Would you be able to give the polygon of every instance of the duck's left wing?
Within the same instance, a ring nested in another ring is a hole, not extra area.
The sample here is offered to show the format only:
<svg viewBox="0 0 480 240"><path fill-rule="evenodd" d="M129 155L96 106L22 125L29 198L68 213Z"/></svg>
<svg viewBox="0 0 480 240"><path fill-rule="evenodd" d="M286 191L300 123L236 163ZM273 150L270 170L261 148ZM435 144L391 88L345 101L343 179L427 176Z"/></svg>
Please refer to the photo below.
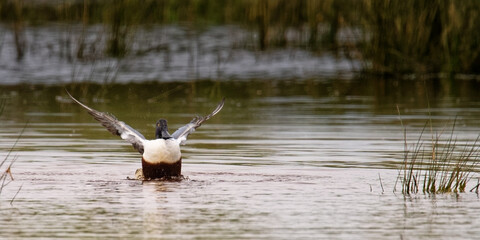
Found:
<svg viewBox="0 0 480 240"><path fill-rule="evenodd" d="M144 149L144 141L146 141L145 137L140 133L122 121L120 121L114 116L110 114L98 111L87 106L76 99L67 91L66 91L72 100L87 110L90 115L91 115L98 121L110 132L115 135L119 136L123 139L132 144L135 149L143 155Z"/></svg>
<svg viewBox="0 0 480 240"><path fill-rule="evenodd" d="M201 117L203 116L198 116L194 118L191 122L175 131L171 136L181 142L179 143L183 145L184 145L186 141L187 137L190 133L194 132L196 128L200 127L202 123L206 121L215 115L223 108L225 100L225 98L222 99L222 100L212 112L208 115Z"/></svg>

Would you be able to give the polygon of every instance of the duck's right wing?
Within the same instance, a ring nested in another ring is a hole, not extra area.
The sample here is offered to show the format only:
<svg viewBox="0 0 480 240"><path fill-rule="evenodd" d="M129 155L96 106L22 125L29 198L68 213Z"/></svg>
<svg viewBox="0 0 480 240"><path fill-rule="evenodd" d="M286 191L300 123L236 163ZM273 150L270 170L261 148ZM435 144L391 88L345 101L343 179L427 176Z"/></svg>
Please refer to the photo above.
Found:
<svg viewBox="0 0 480 240"><path fill-rule="evenodd" d="M201 117L203 116L198 116L194 118L191 122L180 128L171 135L174 139L176 139L183 145L185 144L187 137L190 133L194 132L196 128L200 127L202 123L206 121L218 113L223 108L225 100L225 98L222 99L222 100L212 112L208 115Z"/></svg>
<svg viewBox="0 0 480 240"><path fill-rule="evenodd" d="M76 99L67 91L66 91L72 100L87 110L90 115L91 115L98 121L110 132L115 135L119 136L123 139L132 144L134 148L140 153L143 154L144 150L144 143L146 140L144 136L140 133L122 121L120 121L113 115L95 110L87 106Z"/></svg>

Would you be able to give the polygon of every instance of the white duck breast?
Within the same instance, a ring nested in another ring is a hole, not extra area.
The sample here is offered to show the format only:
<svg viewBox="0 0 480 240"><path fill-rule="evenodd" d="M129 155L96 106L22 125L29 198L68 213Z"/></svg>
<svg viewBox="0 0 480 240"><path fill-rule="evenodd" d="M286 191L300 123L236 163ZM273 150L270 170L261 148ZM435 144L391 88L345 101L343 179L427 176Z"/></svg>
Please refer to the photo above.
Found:
<svg viewBox="0 0 480 240"><path fill-rule="evenodd" d="M143 144L144 148L143 159L147 162L154 164L164 163L171 164L175 163L180 160L181 156L179 142L174 139L166 139L168 140L160 139L156 139L154 140L146 140Z"/></svg>

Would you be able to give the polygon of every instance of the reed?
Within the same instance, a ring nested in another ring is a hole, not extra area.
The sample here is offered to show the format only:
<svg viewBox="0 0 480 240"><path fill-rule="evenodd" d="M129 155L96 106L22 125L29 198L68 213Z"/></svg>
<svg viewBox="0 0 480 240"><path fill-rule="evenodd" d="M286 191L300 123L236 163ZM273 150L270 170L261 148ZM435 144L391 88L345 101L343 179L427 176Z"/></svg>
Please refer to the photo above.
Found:
<svg viewBox="0 0 480 240"><path fill-rule="evenodd" d="M17 160L18 159L18 155L12 156L13 151L16 146L18 143L26 128L28 124L27 122L23 128L13 145L9 150L4 158L0 162L0 195L5 187L13 181L14 179L11 169L13 165ZM5 98L0 98L0 116L2 115L6 104ZM12 204L16 196L21 189L21 186L17 191L17 192L12 199L11 198L10 204Z"/></svg>
<svg viewBox="0 0 480 240"><path fill-rule="evenodd" d="M24 22L24 13L23 9L24 9L23 1L18 0L10 1L0 0L0 20L4 21L11 27L13 38L13 42L15 46L16 54L16 60L19 61L23 59L25 54L26 48L27 47L26 38L24 32L25 23Z"/></svg>
<svg viewBox="0 0 480 240"><path fill-rule="evenodd" d="M18 155L16 155L12 156L13 151L23 134L28 124L27 122L23 128L16 140L12 146L9 150L7 154L4 158L0 163L0 196L2 193L4 188L11 183L14 179L11 169L13 165L17 160L18 159ZM16 197L20 191L22 187L21 185L13 197L10 202L10 204L13 204L13 202Z"/></svg>
<svg viewBox="0 0 480 240"><path fill-rule="evenodd" d="M448 0L439 0L421 1L407 0L403 1L395 0L375 0L363 2L362 15L360 24L365 31L365 45L359 49L372 64L370 71L399 74L408 73L451 73L468 72L479 73L480 59L480 47L478 43L480 36L476 22L480 21L480 2L473 0L460 1Z"/></svg>
<svg viewBox="0 0 480 240"><path fill-rule="evenodd" d="M12 182L14 179L11 170L11 168L13 164L18 158L18 156L11 157L11 156L12 148L8 153L6 157L0 162L0 170L5 164L6 168L0 172L0 196L5 186L6 187L10 182Z"/></svg>
<svg viewBox="0 0 480 240"><path fill-rule="evenodd" d="M408 144L406 131L404 127L404 158L396 181L402 184L402 193L406 195L419 193L432 194L455 192L464 192L467 184L476 170L476 167L480 161L480 153L478 143L480 136L470 144L459 144L454 134L455 128L455 121L449 133L445 138L445 129L439 132L433 132L430 119L424 126L417 140L411 145ZM425 131L429 124L432 135L428 138L425 137Z"/></svg>
<svg viewBox="0 0 480 240"><path fill-rule="evenodd" d="M201 28L206 25L219 24L235 24L251 29L251 38L243 45L257 49L300 47L315 52L325 50L343 51L347 55L364 62L364 72L400 75L414 73L427 75L466 73L480 74L480 32L477 24L480 20L480 2L476 0L455 1L451 0L430 0L426 1L404 0L365 0L357 1L335 0L260 0L188 0L184 1L170 0L146 0L139 3L133 0L108 0L46 1L0 0L0 22L7 22L11 27L17 51L17 58L22 58L28 48L24 29L33 24L57 22L71 24L83 24L85 30L86 25L100 24L104 26L107 36L103 38L106 43L97 43L106 48L104 53L113 57L124 57L129 51L132 39L135 35L135 27L140 26L186 23L190 26ZM81 58L86 47L83 32L78 44L77 55Z"/></svg>

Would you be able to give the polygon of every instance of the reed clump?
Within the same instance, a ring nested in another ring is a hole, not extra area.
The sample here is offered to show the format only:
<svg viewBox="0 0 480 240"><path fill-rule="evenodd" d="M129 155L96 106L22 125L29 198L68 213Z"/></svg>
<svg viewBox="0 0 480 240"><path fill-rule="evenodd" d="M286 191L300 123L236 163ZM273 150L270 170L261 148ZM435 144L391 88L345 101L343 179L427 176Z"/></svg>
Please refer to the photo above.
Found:
<svg viewBox="0 0 480 240"><path fill-rule="evenodd" d="M480 32L476 23L480 21L480 2L473 0L460 1L448 0L417 1L411 0L400 1L396 0L374 0L372 1L363 1L363 6L360 26L365 30L365 45L360 47L360 51L371 64L371 71L394 74L417 73L479 73L480 59L480 48L478 42Z"/></svg>
<svg viewBox="0 0 480 240"><path fill-rule="evenodd" d="M404 128L404 159L397 178L397 183L400 182L402 187L402 193L406 195L420 193L429 194L448 193L452 192L456 193L460 192L464 192L467 184L476 170L476 167L480 161L480 151L477 145L479 138L471 143L460 143L454 134L455 122L453 125L447 137L444 137L445 129L438 133L433 132L431 127L432 134L431 137L425 137L425 130L428 125L428 121L415 143L408 145L406 131Z"/></svg>

